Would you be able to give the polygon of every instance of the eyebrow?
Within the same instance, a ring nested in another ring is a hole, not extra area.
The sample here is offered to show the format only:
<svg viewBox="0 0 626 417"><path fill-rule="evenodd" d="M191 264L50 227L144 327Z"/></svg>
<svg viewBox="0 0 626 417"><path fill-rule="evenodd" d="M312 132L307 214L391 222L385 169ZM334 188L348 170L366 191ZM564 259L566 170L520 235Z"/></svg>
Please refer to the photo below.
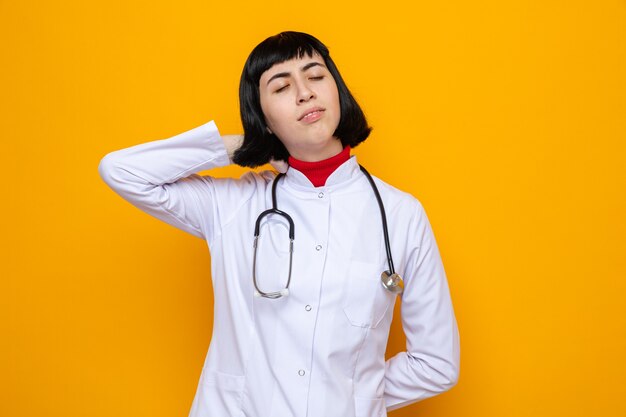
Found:
<svg viewBox="0 0 626 417"><path fill-rule="evenodd" d="M266 85L269 85L270 82L275 79L288 77L292 74L289 72L283 72L275 74L267 81ZM326 67L322 64L318 62L311 62L301 67L301 71L303 72L315 66L320 66L325 68Z"/></svg>

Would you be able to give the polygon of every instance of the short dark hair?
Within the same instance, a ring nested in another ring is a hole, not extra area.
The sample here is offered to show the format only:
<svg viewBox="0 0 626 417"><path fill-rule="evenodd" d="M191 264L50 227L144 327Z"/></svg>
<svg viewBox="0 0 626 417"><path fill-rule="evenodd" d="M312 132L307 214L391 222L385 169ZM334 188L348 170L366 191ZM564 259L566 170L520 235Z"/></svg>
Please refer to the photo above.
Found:
<svg viewBox="0 0 626 417"><path fill-rule="evenodd" d="M233 160L236 164L253 168L268 163L270 159L287 161L289 154L285 147L275 134L268 132L260 102L259 83L261 75L275 64L284 62L297 57L301 58L306 54L311 58L316 51L323 59L327 68L335 80L338 90L340 106L340 120L333 136L341 140L343 146L355 147L369 136L371 129L368 125L364 113L350 92L329 54L328 48L316 38L306 33L287 31L267 38L253 49L244 66L239 85L240 112L244 133L243 145L234 153Z"/></svg>

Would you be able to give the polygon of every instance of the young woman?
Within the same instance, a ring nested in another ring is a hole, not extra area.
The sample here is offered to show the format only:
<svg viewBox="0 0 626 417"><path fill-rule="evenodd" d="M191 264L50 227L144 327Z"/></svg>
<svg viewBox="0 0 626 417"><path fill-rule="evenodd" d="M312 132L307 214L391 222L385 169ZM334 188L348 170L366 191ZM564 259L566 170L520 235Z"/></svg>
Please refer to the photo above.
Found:
<svg viewBox="0 0 626 417"><path fill-rule="evenodd" d="M244 136L221 136L213 121L170 138L142 144L107 154L98 166L101 176L114 191L145 212L207 241L211 254L215 307L213 335L189 416L365 417L386 416L386 412L441 393L457 384L460 360L459 335L445 273L433 233L422 205L414 197L368 175L349 151L368 137L370 130L362 111L342 79L325 46L318 39L304 33L284 32L266 39L253 50L245 65L240 84L240 105ZM399 295L402 305L402 323L407 342L407 350L385 362L385 353L394 306ZM234 163L252 168L269 162L279 167L287 173L249 172L238 179L201 176L197 172Z"/></svg>

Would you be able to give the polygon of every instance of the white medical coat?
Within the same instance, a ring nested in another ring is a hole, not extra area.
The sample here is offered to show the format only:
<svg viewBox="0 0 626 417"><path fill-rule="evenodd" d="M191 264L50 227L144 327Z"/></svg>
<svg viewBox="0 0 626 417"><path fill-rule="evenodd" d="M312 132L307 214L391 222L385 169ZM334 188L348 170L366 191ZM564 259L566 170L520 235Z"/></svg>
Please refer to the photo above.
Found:
<svg viewBox="0 0 626 417"><path fill-rule="evenodd" d="M172 225L207 241L211 253L214 296L214 317L213 334L189 417L247 416L252 417L384 417L388 411L438 394L451 388L458 381L460 358L459 335L444 269L431 227L419 201L374 177L384 201L395 269L406 280L401 309L402 322L408 349L385 362L385 353L396 296L385 290L380 283L380 273L388 269L380 212L372 189L353 156L335 170L322 187L316 187L300 172L290 167L277 186L277 207L291 215L295 224L293 270L289 296L277 299L255 297L252 275L254 225L258 215L271 206L273 172L247 173L238 179L201 176L198 172L232 163L213 121L168 139L145 143L107 154L99 164L100 175L113 190L138 208ZM287 223L275 215L262 222L257 271L261 291L275 291L284 288L289 267Z"/></svg>

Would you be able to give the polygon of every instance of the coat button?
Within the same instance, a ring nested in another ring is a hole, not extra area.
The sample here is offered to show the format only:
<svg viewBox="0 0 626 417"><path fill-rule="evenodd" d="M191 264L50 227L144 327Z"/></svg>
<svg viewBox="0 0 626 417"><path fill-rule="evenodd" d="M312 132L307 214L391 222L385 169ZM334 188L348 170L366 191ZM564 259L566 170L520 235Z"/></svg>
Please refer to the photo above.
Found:
<svg viewBox="0 0 626 417"><path fill-rule="evenodd" d="M321 191L318 195L318 198L323 198L324 197L324 193L322 192Z"/></svg>
<svg viewBox="0 0 626 417"><path fill-rule="evenodd" d="M301 369L301 370L298 371L298 375L303 376L305 375L305 371Z"/></svg>
<svg viewBox="0 0 626 417"><path fill-rule="evenodd" d="M305 309L307 312L312 310L312 307L310 305L307 305L306 304Z"/></svg>
<svg viewBox="0 0 626 417"><path fill-rule="evenodd" d="M320 245L318 245L314 248L318 251L320 251L322 248L322 246Z"/></svg>

